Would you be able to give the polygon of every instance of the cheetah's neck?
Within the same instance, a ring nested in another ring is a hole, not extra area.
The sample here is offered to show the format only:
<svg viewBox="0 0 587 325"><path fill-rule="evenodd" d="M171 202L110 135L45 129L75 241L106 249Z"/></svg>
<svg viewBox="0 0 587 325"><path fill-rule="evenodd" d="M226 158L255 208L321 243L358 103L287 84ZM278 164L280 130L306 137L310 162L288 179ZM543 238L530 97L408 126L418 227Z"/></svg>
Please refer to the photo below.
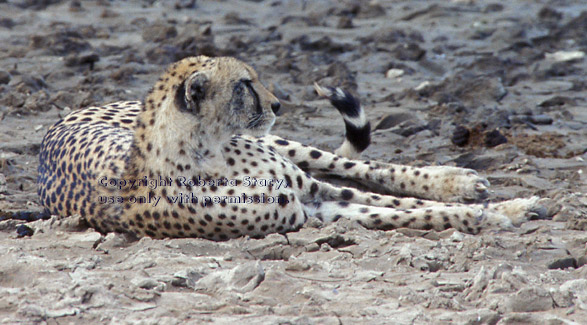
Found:
<svg viewBox="0 0 587 325"><path fill-rule="evenodd" d="M159 107L157 111L150 106L147 99L146 110L140 113L138 117L137 127L134 136L128 177L170 177L174 179L180 176L191 177L199 175L217 177L227 167L222 152L223 144L231 140L231 135L215 127L206 121L187 121L175 110L165 110Z"/></svg>

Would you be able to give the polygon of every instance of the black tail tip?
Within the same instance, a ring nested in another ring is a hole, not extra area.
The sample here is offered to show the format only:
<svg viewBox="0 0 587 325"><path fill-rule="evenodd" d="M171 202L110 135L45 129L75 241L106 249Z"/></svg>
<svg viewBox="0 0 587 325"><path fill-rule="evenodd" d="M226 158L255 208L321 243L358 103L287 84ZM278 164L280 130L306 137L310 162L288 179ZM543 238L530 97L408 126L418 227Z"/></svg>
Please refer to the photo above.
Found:
<svg viewBox="0 0 587 325"><path fill-rule="evenodd" d="M350 117L355 117L359 116L361 109L360 103L358 99L347 91L341 88L335 87L321 86L314 82L314 88L317 94L321 97L329 99L331 103L341 114L346 115Z"/></svg>

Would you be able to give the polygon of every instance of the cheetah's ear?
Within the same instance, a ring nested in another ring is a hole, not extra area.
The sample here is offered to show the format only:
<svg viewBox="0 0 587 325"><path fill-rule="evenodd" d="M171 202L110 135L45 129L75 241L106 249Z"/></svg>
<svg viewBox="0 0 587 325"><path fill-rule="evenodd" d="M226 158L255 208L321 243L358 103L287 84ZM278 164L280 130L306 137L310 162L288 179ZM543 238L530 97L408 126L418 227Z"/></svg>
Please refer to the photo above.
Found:
<svg viewBox="0 0 587 325"><path fill-rule="evenodd" d="M202 72L193 73L188 79L181 83L177 90L175 101L177 106L180 110L187 111L198 114L200 110L200 102L205 99L206 91L209 81L208 75Z"/></svg>
<svg viewBox="0 0 587 325"><path fill-rule="evenodd" d="M188 81L190 86L189 89L189 96L193 102L198 102L204 99L209 80L208 75L203 72L199 72L194 74L188 78L187 83Z"/></svg>

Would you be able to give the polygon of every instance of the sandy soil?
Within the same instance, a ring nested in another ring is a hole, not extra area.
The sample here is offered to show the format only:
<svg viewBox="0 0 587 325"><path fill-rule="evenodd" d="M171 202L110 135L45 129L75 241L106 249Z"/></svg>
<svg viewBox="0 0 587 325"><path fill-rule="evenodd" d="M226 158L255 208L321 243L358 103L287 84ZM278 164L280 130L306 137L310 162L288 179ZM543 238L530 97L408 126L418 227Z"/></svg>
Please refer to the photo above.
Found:
<svg viewBox="0 0 587 325"><path fill-rule="evenodd" d="M587 98L587 4L580 0L540 1L332 1L270 0L246 1L112 1L0 0L0 287L0 321L6 323L143 323L147 324L208 323L350 324L354 323L579 324L587 320L587 199L586 194ZM374 126L373 145L364 153L365 158L420 166L440 164L475 168L492 182L491 201L536 195L551 199L552 220L533 220L512 231L489 229L474 237L450 230L442 233L409 230L371 231L344 220L328 226L313 224L287 236L273 235L261 240L245 238L220 243L194 239L128 241L121 235L100 236L77 218L24 221L35 218L40 210L36 193L37 157L42 136L60 117L80 107L123 99L141 99L168 63L195 54L237 56L256 67L265 83L282 99L284 108L273 133L330 150L340 145L344 125L334 110L311 91L311 83L342 85L358 94Z"/></svg>

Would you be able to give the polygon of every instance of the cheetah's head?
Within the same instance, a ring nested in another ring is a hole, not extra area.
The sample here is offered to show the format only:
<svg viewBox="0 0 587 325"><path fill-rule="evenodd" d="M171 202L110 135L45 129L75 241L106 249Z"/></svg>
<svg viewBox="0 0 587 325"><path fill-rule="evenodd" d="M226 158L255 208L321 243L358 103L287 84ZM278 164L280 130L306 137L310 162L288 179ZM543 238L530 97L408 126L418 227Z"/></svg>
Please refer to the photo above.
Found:
<svg viewBox="0 0 587 325"><path fill-rule="evenodd" d="M234 58L227 57L210 58L203 56L184 59L172 65L154 88L153 92L157 92L158 88L163 96L157 99L163 102L166 116L174 115L176 121L185 126L198 124L219 132L234 134L244 133L259 136L268 133L275 120L275 114L280 106L278 99L261 84L255 71L248 65ZM174 85L169 87L164 85Z"/></svg>

